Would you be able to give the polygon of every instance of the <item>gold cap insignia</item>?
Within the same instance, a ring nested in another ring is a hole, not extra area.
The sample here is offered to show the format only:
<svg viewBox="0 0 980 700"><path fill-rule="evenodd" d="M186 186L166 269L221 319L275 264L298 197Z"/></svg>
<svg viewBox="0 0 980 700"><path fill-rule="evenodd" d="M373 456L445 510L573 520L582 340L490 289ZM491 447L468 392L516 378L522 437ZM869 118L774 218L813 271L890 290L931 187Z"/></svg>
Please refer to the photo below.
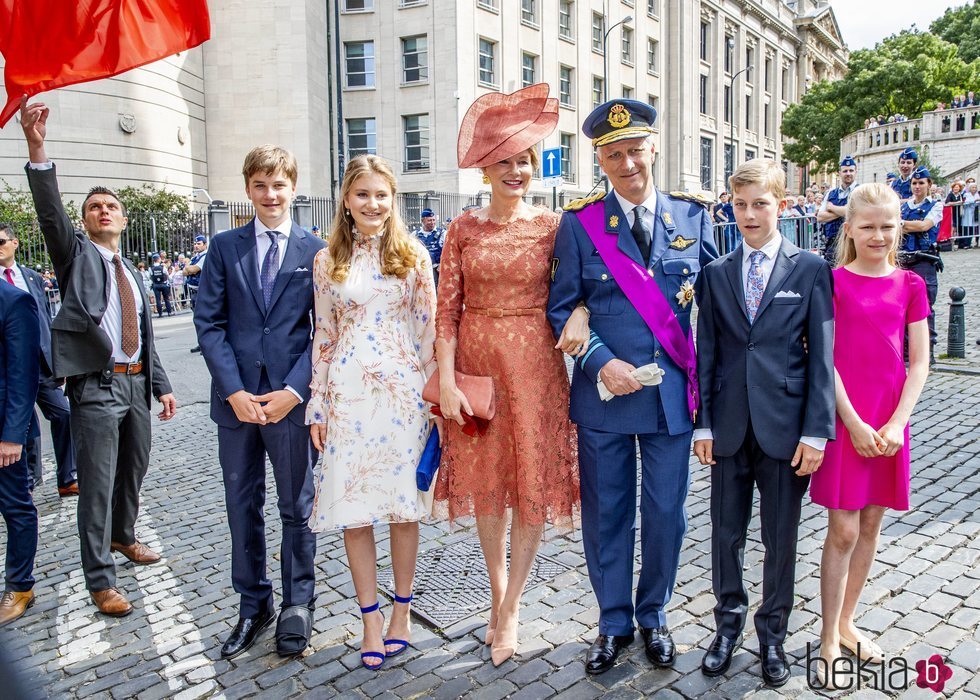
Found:
<svg viewBox="0 0 980 700"><path fill-rule="evenodd" d="M615 104L610 109L607 119L608 123L613 127L617 129L625 127L629 125L631 121L631 115L624 105L620 104Z"/></svg>
<svg viewBox="0 0 980 700"><path fill-rule="evenodd" d="M619 224L619 220L617 215L610 216L608 224L609 228L618 228Z"/></svg>
<svg viewBox="0 0 980 700"><path fill-rule="evenodd" d="M670 242L669 247L676 250L684 250L693 245L698 241L695 239L686 239L681 235L679 234Z"/></svg>

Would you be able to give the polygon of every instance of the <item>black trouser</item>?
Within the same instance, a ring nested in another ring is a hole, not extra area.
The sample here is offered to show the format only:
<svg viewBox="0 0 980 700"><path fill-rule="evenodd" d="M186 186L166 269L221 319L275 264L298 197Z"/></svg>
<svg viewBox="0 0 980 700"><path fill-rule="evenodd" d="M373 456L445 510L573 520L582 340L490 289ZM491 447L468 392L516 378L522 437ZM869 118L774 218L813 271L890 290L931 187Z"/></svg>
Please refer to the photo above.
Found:
<svg viewBox="0 0 980 700"><path fill-rule="evenodd" d="M835 235L826 239L823 254L824 259L833 267L836 263L837 253L838 235Z"/></svg>
<svg viewBox="0 0 980 700"><path fill-rule="evenodd" d="M42 373L39 384L37 404L45 418L50 422L57 467L57 486L63 488L69 486L77 480L74 447L71 435L69 402L61 388L53 378ZM35 482L40 481L42 466L42 443L40 436L34 440L29 442L27 448L27 457Z"/></svg>
<svg viewBox="0 0 980 700"><path fill-rule="evenodd" d="M802 499L807 490L810 478L797 476L789 460L774 459L765 454L757 443L750 420L743 444L732 457L716 457L717 464L711 468L710 510L712 526L712 583L717 602L714 611L717 633L730 638L736 638L744 627L748 606L748 595L743 582L744 551L748 527L752 512L754 485L758 487L760 499L761 537L765 550L763 566L763 600L755 616L755 625L760 645L782 644L787 634L788 619L793 606L797 541Z"/></svg>
<svg viewBox="0 0 980 700"><path fill-rule="evenodd" d="M912 271L919 275L925 282L930 309L928 320L930 343L930 347L934 347L937 342L937 335L935 323L935 314L934 307L938 293L938 274L934 263L927 260L922 260L903 267Z"/></svg>
<svg viewBox="0 0 980 700"><path fill-rule="evenodd" d="M155 286L153 288L158 316L162 316L165 302L166 312L167 310L168 315L173 313L171 301L172 292L169 286Z"/></svg>
<svg viewBox="0 0 980 700"><path fill-rule="evenodd" d="M107 387L101 385L99 373L70 378L67 392L71 409L71 428L76 451L79 491L77 520L83 569L88 590L99 591L115 586L115 566L110 547L112 541L128 546L136 542L135 525L139 509L139 491L148 466L150 446L150 414L146 399L144 374L131 375L115 373Z"/></svg>

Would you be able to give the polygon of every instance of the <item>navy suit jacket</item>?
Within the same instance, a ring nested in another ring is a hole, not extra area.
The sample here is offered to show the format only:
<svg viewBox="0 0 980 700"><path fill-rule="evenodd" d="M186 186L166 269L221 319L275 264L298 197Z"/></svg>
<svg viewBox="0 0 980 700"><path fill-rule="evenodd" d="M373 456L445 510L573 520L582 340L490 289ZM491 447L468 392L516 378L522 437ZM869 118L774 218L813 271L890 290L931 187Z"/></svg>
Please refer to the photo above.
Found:
<svg viewBox="0 0 980 700"><path fill-rule="evenodd" d="M592 332L587 355L575 361L571 389L570 418L578 424L601 431L624 434L644 434L666 429L673 436L693 429L687 403L686 375L672 360L611 275L575 211L564 212L556 237L552 279L547 314L557 338L579 301L585 302L591 314L589 323ZM650 259L644 263L619 202L612 192L589 207L603 207L605 229L600 235L617 236L618 249L651 271L685 332L689 331L693 303L680 304L675 296L687 281L696 287L702 267L717 257L709 214L702 205L658 192ZM638 367L654 362L666 373L661 384L603 402L596 388L600 369L614 357ZM662 406L668 426L658 426L658 403Z"/></svg>
<svg viewBox="0 0 980 700"><path fill-rule="evenodd" d="M39 383L39 325L37 305L31 295L7 283L1 283L0 288L0 441L23 445L39 435L39 427L34 409Z"/></svg>
<svg viewBox="0 0 980 700"><path fill-rule="evenodd" d="M260 286L254 220L244 226L220 233L212 238L206 264L202 270L194 317L200 347L212 377L211 417L219 426L234 428L241 424L227 400L229 396L241 390L259 394L263 370L274 391L291 386L304 400L290 411L288 418L298 425L305 425L305 408L310 395L312 338L313 280L314 257L326 243L293 224L267 311Z"/></svg>
<svg viewBox="0 0 980 700"><path fill-rule="evenodd" d="M52 376L51 335L51 319L47 293L44 287L44 280L34 271L21 266L20 270L24 277L30 292L36 302L39 314L41 361L41 372L46 376Z"/></svg>
<svg viewBox="0 0 980 700"><path fill-rule="evenodd" d="M831 267L820 257L799 249L784 237L753 324L748 321L742 281L743 244L702 270L702 289L699 304L697 343L701 401L696 428L713 430L713 454L724 457L734 455L744 442L749 419L759 446L772 459L791 460L802 436L833 439L835 435L835 383L833 363L834 326Z"/></svg>

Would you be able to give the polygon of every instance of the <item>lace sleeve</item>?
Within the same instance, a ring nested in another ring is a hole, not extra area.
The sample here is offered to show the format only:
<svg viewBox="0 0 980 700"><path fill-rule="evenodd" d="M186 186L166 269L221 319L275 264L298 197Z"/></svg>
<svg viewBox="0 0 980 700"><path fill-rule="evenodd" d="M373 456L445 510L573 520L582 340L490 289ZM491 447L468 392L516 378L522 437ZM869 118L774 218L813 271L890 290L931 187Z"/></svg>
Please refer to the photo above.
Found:
<svg viewBox="0 0 980 700"><path fill-rule="evenodd" d="M418 254L411 312L418 352L424 375L427 380L435 370L434 344L436 335L436 293L432 265L428 253L421 244L417 244Z"/></svg>
<svg viewBox="0 0 980 700"><path fill-rule="evenodd" d="M329 406L327 387L329 365L334 353L337 336L337 323L331 287L332 282L328 272L328 251L324 248L316 255L313 274L314 288L314 319L315 325L312 349L312 377L310 385L311 393L306 412L306 424L326 423Z"/></svg>
<svg viewBox="0 0 980 700"><path fill-rule="evenodd" d="M440 277L437 301L436 328L436 338L440 340L456 341L463 303L463 285L459 218L450 224L440 263Z"/></svg>

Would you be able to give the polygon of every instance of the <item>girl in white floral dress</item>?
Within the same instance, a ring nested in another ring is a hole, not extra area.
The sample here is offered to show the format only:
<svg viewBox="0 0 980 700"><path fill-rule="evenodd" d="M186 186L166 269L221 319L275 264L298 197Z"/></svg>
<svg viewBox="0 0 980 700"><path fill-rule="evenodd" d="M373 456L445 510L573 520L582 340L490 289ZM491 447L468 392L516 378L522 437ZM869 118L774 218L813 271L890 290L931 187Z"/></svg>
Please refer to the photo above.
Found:
<svg viewBox="0 0 980 700"><path fill-rule="evenodd" d="M364 622L362 662L368 669L380 668L386 657L398 654L409 645L409 612L419 538L418 522L426 513L417 492L415 471L430 431L429 413L420 395L427 378L434 371L435 293L430 257L421 243L409 235L395 207L396 182L385 161L371 155L354 158L348 165L342 187L342 205L336 215L327 248L318 253L314 266L315 328L312 357L313 373L307 418L314 444L323 454L310 528L316 532L343 528L346 551ZM376 577L377 561L373 525L388 522L397 598L386 638L382 642L383 614L378 610Z"/></svg>

